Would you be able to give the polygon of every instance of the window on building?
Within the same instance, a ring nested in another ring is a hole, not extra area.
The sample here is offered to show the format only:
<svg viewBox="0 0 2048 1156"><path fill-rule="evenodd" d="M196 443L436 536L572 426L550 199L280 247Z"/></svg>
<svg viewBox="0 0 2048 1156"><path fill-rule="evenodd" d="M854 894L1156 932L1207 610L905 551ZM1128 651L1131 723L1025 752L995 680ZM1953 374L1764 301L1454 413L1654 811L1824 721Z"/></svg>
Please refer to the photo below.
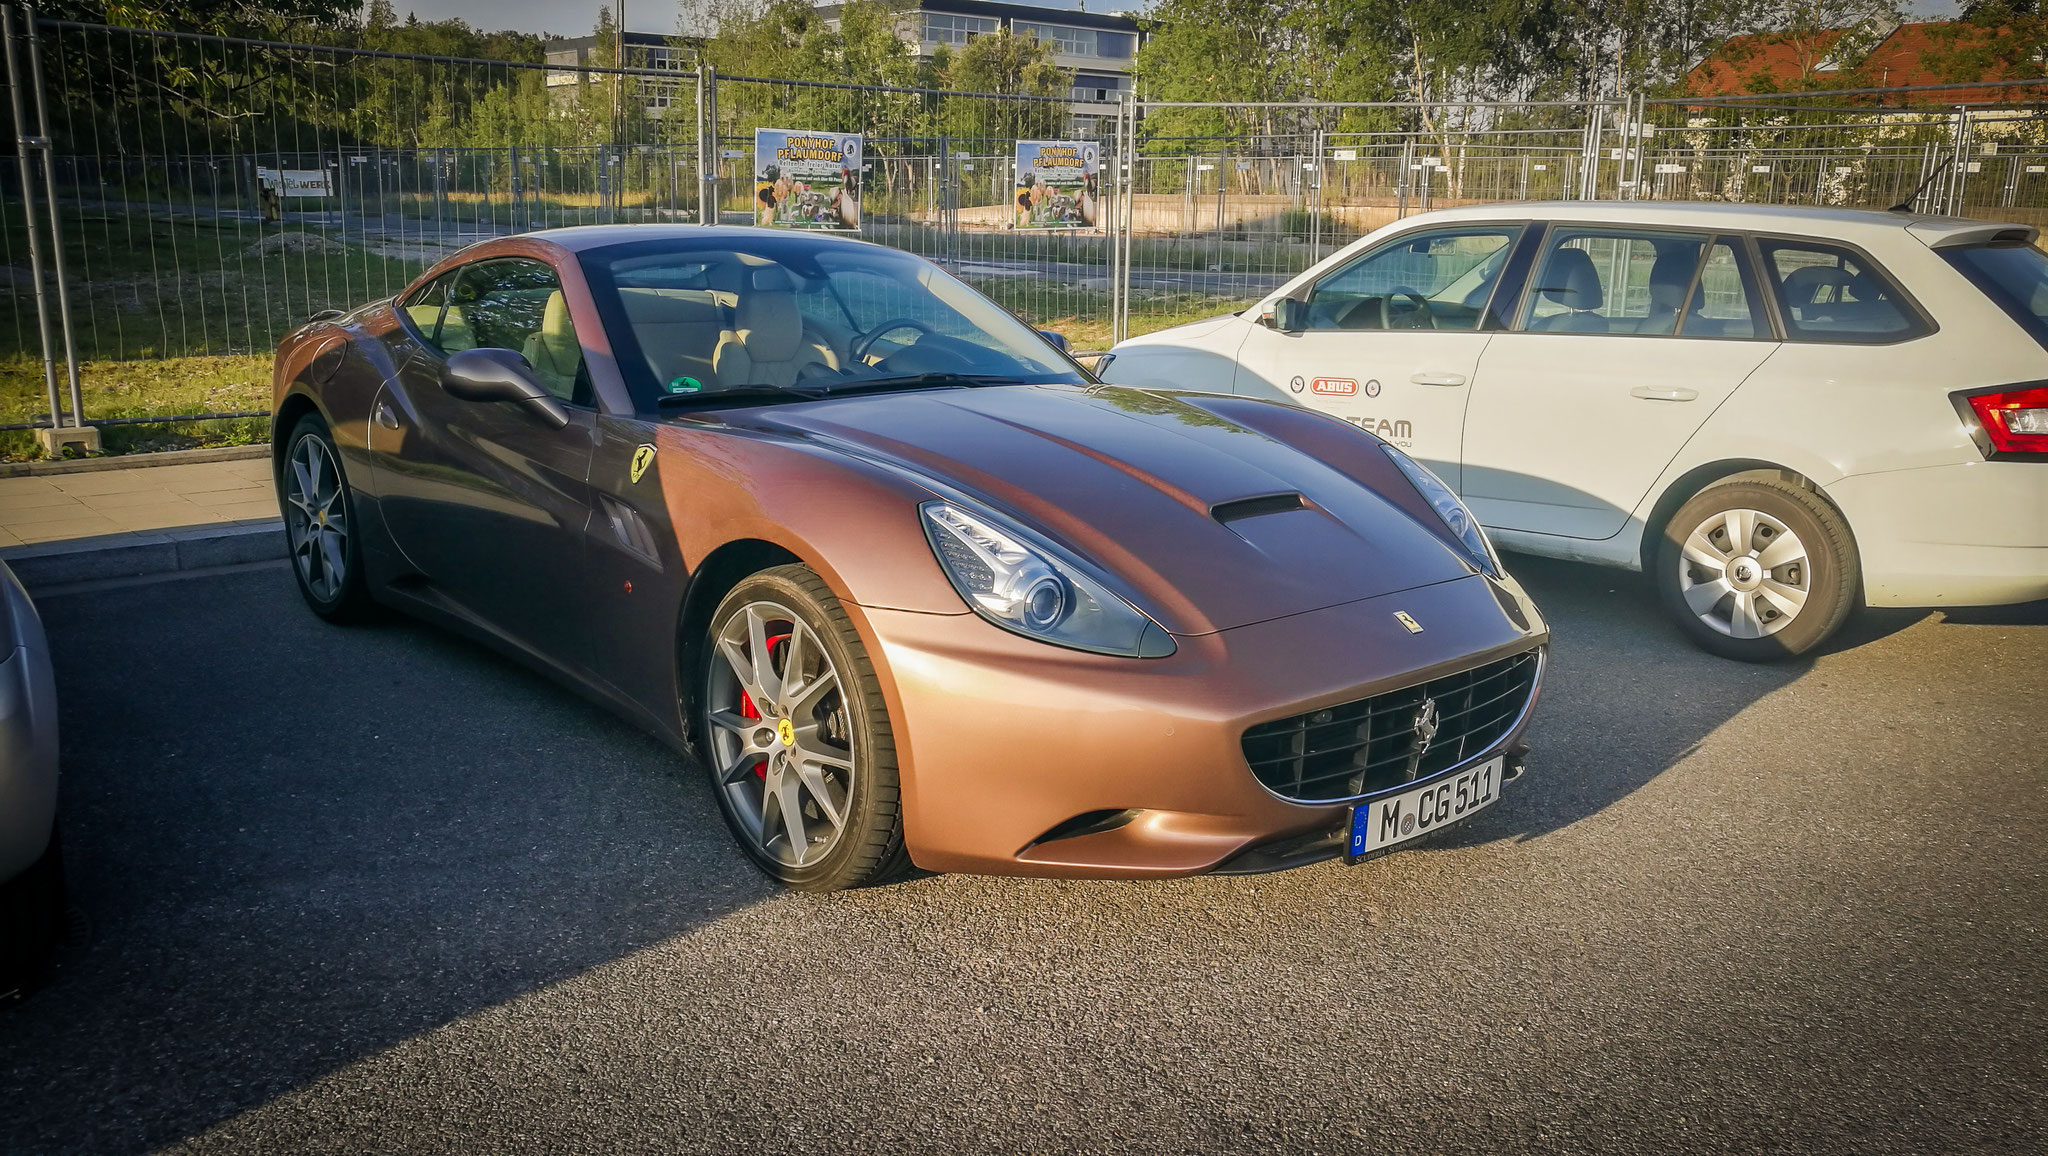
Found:
<svg viewBox="0 0 2048 1156"><path fill-rule="evenodd" d="M996 19L941 13L925 13L924 18L924 40L961 47L973 36L993 33L998 29L998 23Z"/></svg>
<svg viewBox="0 0 2048 1156"><path fill-rule="evenodd" d="M1135 52L1135 36L1131 34L1053 24L1012 21L1013 31L1019 35L1028 35L1053 44L1056 52L1064 55L1116 59L1130 59Z"/></svg>

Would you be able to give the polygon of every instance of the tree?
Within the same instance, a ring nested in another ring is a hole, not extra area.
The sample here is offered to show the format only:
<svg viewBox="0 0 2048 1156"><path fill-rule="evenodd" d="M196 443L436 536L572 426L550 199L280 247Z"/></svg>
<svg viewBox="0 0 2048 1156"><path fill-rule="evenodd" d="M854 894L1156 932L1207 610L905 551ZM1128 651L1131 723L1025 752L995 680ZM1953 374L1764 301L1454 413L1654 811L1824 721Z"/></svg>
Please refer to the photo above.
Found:
<svg viewBox="0 0 2048 1156"><path fill-rule="evenodd" d="M947 86L956 91L947 100L947 121L953 136L1004 139L1056 136L1063 130L1068 115L1065 103L1073 84L1072 74L1053 64L1053 46L1032 36L1018 36L1007 30L971 38L951 59L946 74ZM975 94L1033 98L1024 100L978 100Z"/></svg>

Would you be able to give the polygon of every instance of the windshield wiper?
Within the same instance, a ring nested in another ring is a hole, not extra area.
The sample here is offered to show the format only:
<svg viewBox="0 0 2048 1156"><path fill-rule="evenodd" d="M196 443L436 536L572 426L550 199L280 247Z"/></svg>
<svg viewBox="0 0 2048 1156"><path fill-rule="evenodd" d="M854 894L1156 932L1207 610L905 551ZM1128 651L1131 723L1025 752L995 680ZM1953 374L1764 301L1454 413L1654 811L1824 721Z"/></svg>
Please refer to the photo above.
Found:
<svg viewBox="0 0 2048 1156"><path fill-rule="evenodd" d="M825 396L822 390L764 385L745 385L681 394L668 394L655 399L659 409L680 408L692 405L730 401L763 400L810 401Z"/></svg>
<svg viewBox="0 0 2048 1156"><path fill-rule="evenodd" d="M929 372L918 374L891 377L856 379L823 387L820 391L826 395L835 396L874 391L923 388L967 387L1026 384L1021 378L1004 375Z"/></svg>

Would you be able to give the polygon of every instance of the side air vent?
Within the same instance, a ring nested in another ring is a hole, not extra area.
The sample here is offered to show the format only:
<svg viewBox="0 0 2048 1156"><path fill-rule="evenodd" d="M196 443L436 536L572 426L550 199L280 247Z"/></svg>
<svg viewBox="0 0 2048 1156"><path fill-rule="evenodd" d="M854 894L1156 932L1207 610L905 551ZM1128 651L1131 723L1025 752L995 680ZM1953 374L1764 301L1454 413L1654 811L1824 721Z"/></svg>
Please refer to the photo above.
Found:
<svg viewBox="0 0 2048 1156"><path fill-rule="evenodd" d="M1212 517L1220 524L1270 514L1305 509L1305 501L1300 493L1281 493L1239 499L1217 504L1211 508Z"/></svg>

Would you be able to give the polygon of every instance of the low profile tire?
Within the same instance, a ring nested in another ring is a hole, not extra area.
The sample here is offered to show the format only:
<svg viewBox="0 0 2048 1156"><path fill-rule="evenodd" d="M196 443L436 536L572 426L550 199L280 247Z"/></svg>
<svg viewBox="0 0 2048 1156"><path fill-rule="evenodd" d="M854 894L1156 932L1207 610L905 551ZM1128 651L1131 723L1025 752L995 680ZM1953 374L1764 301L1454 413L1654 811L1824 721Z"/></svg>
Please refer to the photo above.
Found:
<svg viewBox="0 0 2048 1156"><path fill-rule="evenodd" d="M795 890L828 891L886 883L907 869L893 735L879 683L861 641L836 597L811 569L788 564L754 574L727 594L712 616L698 678L698 726L712 787L737 842L765 873Z"/></svg>
<svg viewBox="0 0 2048 1156"><path fill-rule="evenodd" d="M333 622L356 622L371 616L372 605L363 576L353 494L341 466L341 457L323 420L314 413L302 417L291 432L277 482L294 576L302 596L315 613Z"/></svg>
<svg viewBox="0 0 2048 1156"><path fill-rule="evenodd" d="M1805 653L1832 636L1848 618L1858 599L1861 561L1846 523L1823 497L1796 482L1773 476L1749 476L1708 487L1681 506L1670 518L1659 539L1652 576L1662 600L1682 630L1701 648L1726 658L1754 662L1776 661Z"/></svg>
<svg viewBox="0 0 2048 1156"><path fill-rule="evenodd" d="M44 855L14 878L0 883L0 997L31 991L47 979L55 954L64 934L64 888L61 851L57 834L53 829Z"/></svg>

